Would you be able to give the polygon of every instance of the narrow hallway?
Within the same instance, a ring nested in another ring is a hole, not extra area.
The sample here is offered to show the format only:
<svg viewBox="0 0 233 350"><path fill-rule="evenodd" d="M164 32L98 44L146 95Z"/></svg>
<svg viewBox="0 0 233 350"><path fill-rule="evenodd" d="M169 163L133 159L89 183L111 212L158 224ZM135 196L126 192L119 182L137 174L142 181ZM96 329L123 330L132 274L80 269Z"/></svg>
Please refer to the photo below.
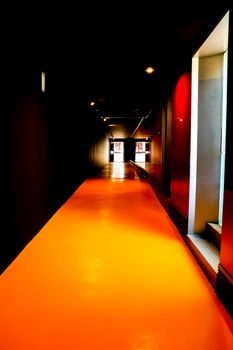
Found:
<svg viewBox="0 0 233 350"><path fill-rule="evenodd" d="M125 163L108 164L99 176L87 179L58 211L18 256L0 277L0 350L169 350L174 349L183 350L233 350L233 323L215 293L205 276L181 238L179 233L146 181L139 178L134 167Z"/></svg>

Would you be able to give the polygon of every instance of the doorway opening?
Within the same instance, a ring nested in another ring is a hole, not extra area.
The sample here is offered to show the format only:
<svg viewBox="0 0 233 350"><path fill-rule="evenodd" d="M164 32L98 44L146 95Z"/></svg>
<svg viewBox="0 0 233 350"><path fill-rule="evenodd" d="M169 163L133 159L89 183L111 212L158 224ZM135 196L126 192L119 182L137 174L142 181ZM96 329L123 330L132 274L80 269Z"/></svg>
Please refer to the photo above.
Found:
<svg viewBox="0 0 233 350"><path fill-rule="evenodd" d="M124 162L124 142L122 141L110 141L110 162L115 162L119 163L120 162Z"/></svg>
<svg viewBox="0 0 233 350"><path fill-rule="evenodd" d="M149 162L150 149L149 151L150 143L147 141L136 141L135 150L135 162L138 163L142 163Z"/></svg>

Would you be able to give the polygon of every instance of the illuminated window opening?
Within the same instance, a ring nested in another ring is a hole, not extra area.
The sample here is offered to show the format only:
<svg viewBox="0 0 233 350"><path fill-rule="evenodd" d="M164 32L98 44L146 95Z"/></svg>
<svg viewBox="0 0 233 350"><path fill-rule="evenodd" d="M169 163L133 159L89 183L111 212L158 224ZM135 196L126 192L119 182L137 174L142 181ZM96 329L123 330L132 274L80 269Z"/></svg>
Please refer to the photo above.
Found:
<svg viewBox="0 0 233 350"><path fill-rule="evenodd" d="M122 141L111 141L110 144L110 160L111 158L114 163L124 162L124 142Z"/></svg>
<svg viewBox="0 0 233 350"><path fill-rule="evenodd" d="M229 11L223 18L194 56L192 60L192 101L191 110L190 179L189 202L188 231L188 235L191 241L197 246L199 251L203 250L202 254L215 271L219 260L219 244L218 240L220 240L223 211L224 187L225 159L226 119L227 91L227 64L228 42L229 18ZM203 247L204 242L206 235L212 235L207 240L213 243L217 250L214 253L211 247L212 257L216 256L217 263L213 264L211 257ZM206 228L210 225L215 228L216 234L208 233Z"/></svg>

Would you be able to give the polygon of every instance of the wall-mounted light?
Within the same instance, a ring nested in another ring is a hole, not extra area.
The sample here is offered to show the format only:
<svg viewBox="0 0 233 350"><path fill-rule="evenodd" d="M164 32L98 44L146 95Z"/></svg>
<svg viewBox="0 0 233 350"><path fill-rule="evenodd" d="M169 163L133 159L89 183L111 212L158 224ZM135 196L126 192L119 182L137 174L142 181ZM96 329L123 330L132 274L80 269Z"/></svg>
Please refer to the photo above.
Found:
<svg viewBox="0 0 233 350"><path fill-rule="evenodd" d="M95 104L94 100L93 102L92 100L90 103L91 106L94 106Z"/></svg>
<svg viewBox="0 0 233 350"><path fill-rule="evenodd" d="M45 72L42 71L41 74L41 91L45 93Z"/></svg>

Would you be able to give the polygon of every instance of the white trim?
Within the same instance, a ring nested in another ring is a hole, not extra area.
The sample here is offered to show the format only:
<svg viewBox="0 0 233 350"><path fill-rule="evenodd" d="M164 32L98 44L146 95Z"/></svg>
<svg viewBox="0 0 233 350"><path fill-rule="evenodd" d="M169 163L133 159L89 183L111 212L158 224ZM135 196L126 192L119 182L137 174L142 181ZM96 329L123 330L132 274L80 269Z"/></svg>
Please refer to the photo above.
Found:
<svg viewBox="0 0 233 350"><path fill-rule="evenodd" d="M188 227L188 233L190 234L194 233L195 212L196 200L196 187L197 165L197 151L198 129L198 93L199 71L199 58L195 56L192 60L192 80L191 111L191 133L190 156L190 172L189 195L189 204Z"/></svg>
<svg viewBox="0 0 233 350"><path fill-rule="evenodd" d="M224 53L223 62L223 89L222 116L222 125L221 146L221 159L220 180L220 186L219 207L219 225L222 225L223 208L224 190L225 165L225 159L226 137L226 126L227 104L227 85L228 63L228 50Z"/></svg>

